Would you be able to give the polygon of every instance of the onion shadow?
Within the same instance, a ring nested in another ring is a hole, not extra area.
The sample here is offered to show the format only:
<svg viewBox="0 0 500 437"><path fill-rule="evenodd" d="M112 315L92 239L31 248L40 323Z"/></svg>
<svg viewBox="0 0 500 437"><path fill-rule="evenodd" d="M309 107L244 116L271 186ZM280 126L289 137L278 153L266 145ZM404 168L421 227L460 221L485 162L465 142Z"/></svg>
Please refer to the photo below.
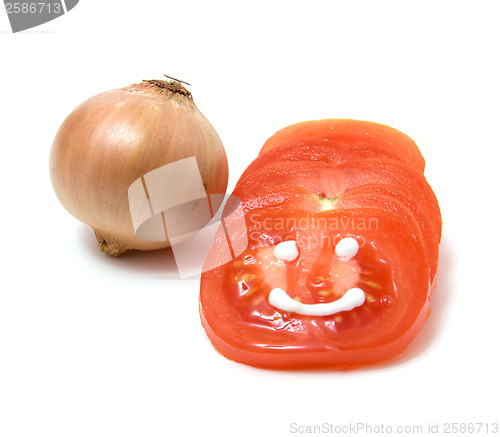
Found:
<svg viewBox="0 0 500 437"><path fill-rule="evenodd" d="M148 278L153 279L180 279L173 252L171 247L163 249L147 251L131 250L124 253L118 257L114 257L100 251L93 230L87 225L81 224L76 232L76 244L86 252L85 255L93 261L97 262L111 268L148 274Z"/></svg>

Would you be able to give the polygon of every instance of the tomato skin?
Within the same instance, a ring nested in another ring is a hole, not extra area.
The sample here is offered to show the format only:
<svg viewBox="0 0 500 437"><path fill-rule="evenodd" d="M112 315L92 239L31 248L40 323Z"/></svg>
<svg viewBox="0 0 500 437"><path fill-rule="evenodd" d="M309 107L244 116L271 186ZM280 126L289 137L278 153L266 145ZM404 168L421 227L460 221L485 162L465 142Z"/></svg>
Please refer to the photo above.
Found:
<svg viewBox="0 0 500 437"><path fill-rule="evenodd" d="M412 163L422 172L425 170L425 161L414 141L409 137L403 133L391 127L382 124L366 121L347 119L323 119L317 120L305 121L293 124L278 131L274 134L266 141L259 154L262 155L277 146L293 141L305 139L333 139L350 143L354 140L359 140L376 145L385 145L385 147L392 149L404 159Z"/></svg>

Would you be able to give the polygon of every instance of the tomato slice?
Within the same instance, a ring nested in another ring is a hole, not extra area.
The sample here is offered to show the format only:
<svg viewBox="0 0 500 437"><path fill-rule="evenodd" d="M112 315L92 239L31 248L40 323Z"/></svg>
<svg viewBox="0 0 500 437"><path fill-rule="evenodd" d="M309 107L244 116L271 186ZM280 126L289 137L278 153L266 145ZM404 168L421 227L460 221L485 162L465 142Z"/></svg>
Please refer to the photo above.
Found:
<svg viewBox="0 0 500 437"><path fill-rule="evenodd" d="M429 313L429 277L424 246L413 236L417 225L393 213L374 208L340 209L312 212L291 207L254 209L246 214L248 247L240 256L216 269L203 273L201 280L200 312L203 325L214 346L224 355L233 360L254 366L270 368L350 368L387 360L402 352L421 328ZM352 286L364 290L365 299L361 306L327 315L305 315L281 309L270 302L270 291L277 288L284 290L288 296L308 308L312 305L333 302L343 297ZM274 250L277 244L289 240L295 240L299 256L290 262L276 258ZM340 240L352 236L359 244L359 251L351 259L345 260L337 255L336 248ZM216 240L210 250L217 254L220 241Z"/></svg>
<svg viewBox="0 0 500 437"><path fill-rule="evenodd" d="M418 227L414 235L421 240L425 248L430 271L431 283L436 277L439 255L439 245L441 233L438 225L433 231L433 224L429 222L430 210L429 205L410 201L405 192L383 184L368 184L353 188L333 198L321 197L301 187L287 186L271 186L261 189L258 197L246 197L242 199L243 209L248 212L254 209L263 208L284 209L289 210L293 206L313 212L319 212L329 209L338 209L357 208L367 206L388 210L410 221L417 223Z"/></svg>
<svg viewBox="0 0 500 437"><path fill-rule="evenodd" d="M390 149L358 140L354 140L348 143L335 140L321 139L307 139L294 141L284 144L275 147L264 154L258 156L244 171L239 180L243 180L250 174L272 163L285 162L305 163L310 161L331 164L338 164L352 160L371 157L400 159L399 155Z"/></svg>
<svg viewBox="0 0 500 437"><path fill-rule="evenodd" d="M243 178L236 185L234 194L242 200L245 205L252 203L257 207L264 207L267 200L265 196L273 192L277 195L285 191L283 187L295 187L302 188L317 196L328 199L336 199L344 193L350 190L360 190L366 185L374 186L370 189L375 193L381 184L380 193L393 196L411 210L416 213L416 217L425 234L429 234L434 242L439 242L441 237L441 216L437 198L423 175L412 166L401 161L385 158L363 158L342 163L337 165L320 162L276 162L265 166Z"/></svg>
<svg viewBox="0 0 500 437"><path fill-rule="evenodd" d="M420 152L416 144L410 137L399 131L391 127L381 124L372 122L349 119L324 119L322 120L316 120L300 122L286 127L273 134L265 143L259 154L264 154L275 147L292 141L310 139L332 139L348 143L348 144L358 140L367 143L384 147L391 150L403 159L413 164L423 173L425 166L425 161Z"/></svg>
<svg viewBox="0 0 500 437"><path fill-rule="evenodd" d="M430 270L430 279L432 283L436 276L439 257L439 245L441 238L441 218L438 206L431 201L422 203L408 197L408 193L383 184L367 184L350 189L349 191L340 196L335 206L341 208L351 208L376 204L378 208L394 211L398 215L411 221L415 220L419 224L420 231L418 236L424 245ZM434 215L434 220L428 219Z"/></svg>
<svg viewBox="0 0 500 437"><path fill-rule="evenodd" d="M429 314L431 286L436 275L442 224L438 201L423 174L425 163L414 141L395 129L380 124L355 120L329 119L298 123L278 131L266 142L258 158L249 165L237 183L233 195L240 199L245 216L246 232L239 226L233 226L234 215L226 216L206 260L216 259L223 254L240 254L227 263L211 270L207 263L201 279L200 312L203 325L213 344L225 357L250 365L269 368L351 368L388 360L401 353L420 330ZM230 228L239 229L237 235L225 235ZM246 247L243 252L227 248L228 244L238 248Z"/></svg>
<svg viewBox="0 0 500 437"><path fill-rule="evenodd" d="M314 211L345 206L345 200L356 194L367 196L376 203L379 196L380 208L386 207L390 196L393 207L397 204L397 209L404 218L409 212L420 226L420 236L425 247L430 269L431 280L434 280L437 270L442 224L440 211L436 196L422 174L412 166L398 160L373 158L365 158L336 165L315 161L309 163L292 161L272 163L262 167L241 178L235 188L234 194L241 199L245 210L286 204L307 206ZM309 191L309 196L303 195Z"/></svg>

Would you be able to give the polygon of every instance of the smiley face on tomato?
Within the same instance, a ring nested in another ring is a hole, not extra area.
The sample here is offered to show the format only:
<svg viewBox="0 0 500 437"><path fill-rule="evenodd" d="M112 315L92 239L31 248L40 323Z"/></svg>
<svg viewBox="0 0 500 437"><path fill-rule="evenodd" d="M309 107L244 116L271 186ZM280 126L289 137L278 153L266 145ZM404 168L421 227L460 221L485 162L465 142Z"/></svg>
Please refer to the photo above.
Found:
<svg viewBox="0 0 500 437"><path fill-rule="evenodd" d="M240 198L245 215L248 244L246 250L230 262L203 274L201 279L200 312L203 325L215 347L225 356L235 361L259 367L288 369L311 368L346 369L385 361L401 353L418 333L429 315L431 287L437 268L437 246L440 236L440 213L435 198L420 170L395 156L361 156L357 151L349 158L348 147L341 147L325 152L324 143L308 144L308 154L296 142L273 148L274 158L264 163L265 154L251 164L238 183L233 194ZM219 241L215 240L210 251L216 254Z"/></svg>
<svg viewBox="0 0 500 437"><path fill-rule="evenodd" d="M280 288L273 288L270 292L268 297L269 303L278 309L285 311L303 315L322 316L328 316L345 311L350 311L364 304L365 300L365 293L361 288L357 287L349 288L359 282L358 274L359 268L358 263L350 261L357 253L359 249L359 244L355 238L351 237L344 237L335 246L335 253L339 258L339 264L342 268L335 268L333 274L330 276L321 277L320 285L324 286L325 282L333 279L331 291L324 291L323 294L329 294L336 288L344 288L345 291L340 298L332 302L326 303L316 303L310 304L301 302L300 298L292 299L286 291ZM299 254L295 240L287 240L287 241L279 243L274 247L273 254L279 261L290 262L296 260ZM338 275L338 271L346 272L342 275Z"/></svg>

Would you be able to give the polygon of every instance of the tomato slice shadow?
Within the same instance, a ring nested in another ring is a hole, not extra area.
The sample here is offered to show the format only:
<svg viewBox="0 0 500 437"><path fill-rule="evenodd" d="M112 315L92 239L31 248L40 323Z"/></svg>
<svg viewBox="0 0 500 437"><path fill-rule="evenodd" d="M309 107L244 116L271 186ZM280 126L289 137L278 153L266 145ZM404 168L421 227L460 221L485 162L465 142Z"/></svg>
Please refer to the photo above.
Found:
<svg viewBox="0 0 500 437"><path fill-rule="evenodd" d="M451 279L454 273L455 251L449 239L444 235L440 246L439 263L439 268L432 287L431 303L432 307L431 313L427 321L424 325L420 333L401 355L381 365L389 366L394 365L399 365L412 360L421 358L425 352L429 350L436 341L441 332L447 308L453 297L452 292L452 283Z"/></svg>

